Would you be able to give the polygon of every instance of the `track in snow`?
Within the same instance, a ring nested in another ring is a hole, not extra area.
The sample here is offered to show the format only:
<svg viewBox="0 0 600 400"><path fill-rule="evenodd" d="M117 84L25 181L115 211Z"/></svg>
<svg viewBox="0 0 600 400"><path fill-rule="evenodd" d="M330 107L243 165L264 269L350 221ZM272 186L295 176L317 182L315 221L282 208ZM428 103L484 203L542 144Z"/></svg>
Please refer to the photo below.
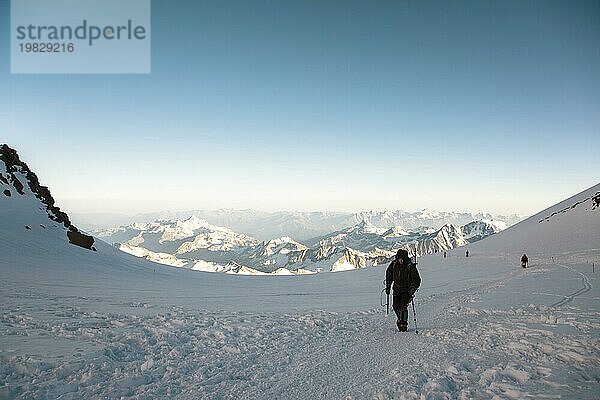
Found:
<svg viewBox="0 0 600 400"><path fill-rule="evenodd" d="M572 268L567 265L559 264L555 264L561 267L580 275L582 279L582 283L583 287L577 291L571 294L564 297L565 298L552 304L551 307L561 307L569 303L576 297L584 294L590 291L593 287L589 280L588 276Z"/></svg>

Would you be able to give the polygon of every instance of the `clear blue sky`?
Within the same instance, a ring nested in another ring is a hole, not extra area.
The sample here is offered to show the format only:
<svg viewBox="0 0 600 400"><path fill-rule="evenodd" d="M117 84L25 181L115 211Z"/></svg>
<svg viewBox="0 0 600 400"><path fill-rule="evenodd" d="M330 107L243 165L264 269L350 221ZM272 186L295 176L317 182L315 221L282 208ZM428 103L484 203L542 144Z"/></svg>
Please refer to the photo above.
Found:
<svg viewBox="0 0 600 400"><path fill-rule="evenodd" d="M145 75L11 75L9 71L9 1L0 0L0 142L15 146L67 212L128 212L219 207L304 210L425 209L531 214L600 181L600 2L596 1L235 1L152 1L152 74Z"/></svg>

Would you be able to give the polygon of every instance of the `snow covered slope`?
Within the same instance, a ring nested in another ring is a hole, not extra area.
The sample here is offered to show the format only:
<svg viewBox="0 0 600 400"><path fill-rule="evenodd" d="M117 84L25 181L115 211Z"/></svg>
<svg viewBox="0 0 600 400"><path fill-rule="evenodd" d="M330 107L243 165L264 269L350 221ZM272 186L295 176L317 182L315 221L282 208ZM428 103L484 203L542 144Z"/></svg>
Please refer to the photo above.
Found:
<svg viewBox="0 0 600 400"><path fill-rule="evenodd" d="M567 199L491 237L471 245L474 252L479 251L507 253L511 252L532 253L553 253L574 252L583 250L600 249L600 183Z"/></svg>
<svg viewBox="0 0 600 400"><path fill-rule="evenodd" d="M182 260L173 255L165 253L158 253L152 252L144 248L130 245L131 244L119 244L119 250L137 257L141 257L153 262L176 267L184 267L188 265L188 263L186 260Z"/></svg>
<svg viewBox="0 0 600 400"><path fill-rule="evenodd" d="M597 201L592 189L549 210L535 219L468 246L474 257L464 258L463 249L450 251L447 259L438 254L420 258L419 267L423 280L415 302L420 335L415 335L411 314L411 333L397 333L393 316L386 317L379 305L385 266L337 273L281 277L210 274L163 266L124 253L98 240L95 252L69 244L62 229L16 229L23 220L0 218L0 399L59 398L169 398L412 399L508 399L541 398L597 399L600 392L600 295L598 279L591 264L600 262L598 246ZM48 222L47 211L29 196L12 196L11 210L34 223ZM517 265L522 250L510 247L527 240L546 251L530 257L530 268L524 270Z"/></svg>

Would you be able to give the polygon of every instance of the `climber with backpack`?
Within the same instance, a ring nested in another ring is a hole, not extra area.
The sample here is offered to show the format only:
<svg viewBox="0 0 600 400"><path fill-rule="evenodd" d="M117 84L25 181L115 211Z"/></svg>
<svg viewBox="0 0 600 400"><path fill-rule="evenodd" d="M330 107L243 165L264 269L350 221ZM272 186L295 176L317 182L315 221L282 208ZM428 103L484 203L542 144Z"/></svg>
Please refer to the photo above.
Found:
<svg viewBox="0 0 600 400"><path fill-rule="evenodd" d="M385 291L388 296L393 285L393 309L397 317L397 326L399 331L403 332L407 331L408 325L408 306L412 300L415 293L420 286L421 282L420 276L415 264L410 259L407 251L403 249L399 249L396 254L395 259L391 262L386 271L386 284Z"/></svg>
<svg viewBox="0 0 600 400"><path fill-rule="evenodd" d="M522 254L524 255L521 258L521 264L522 268L527 268L528 260L528 256L527 258L526 254Z"/></svg>

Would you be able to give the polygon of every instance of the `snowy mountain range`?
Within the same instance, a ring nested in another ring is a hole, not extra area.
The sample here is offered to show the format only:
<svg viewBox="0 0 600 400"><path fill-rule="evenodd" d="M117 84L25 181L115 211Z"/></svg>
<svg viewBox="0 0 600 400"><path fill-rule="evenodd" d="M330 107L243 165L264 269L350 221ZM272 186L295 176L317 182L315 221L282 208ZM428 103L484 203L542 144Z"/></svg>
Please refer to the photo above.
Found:
<svg viewBox="0 0 600 400"><path fill-rule="evenodd" d="M444 251L476 241L505 229L507 225L501 221L482 220L472 221L463 226L444 225L438 229L423 227L407 230L401 227L379 228L365 220L354 226L308 240L304 244L286 236L260 242L243 234L238 234L227 228L214 226L194 215L185 220L160 220L150 223L135 223L127 226L93 232L100 238L116 245L123 251L155 261L170 265L219 272L231 272L237 270L236 266L245 266L244 272L281 272L285 269L291 272L302 271L340 271L367 267L390 261L398 248L406 248L412 256L419 256Z"/></svg>
<svg viewBox="0 0 600 400"><path fill-rule="evenodd" d="M437 229L446 224L461 226L477 220L491 220L511 226L524 218L517 215L504 216L485 213L466 213L423 210L417 212L395 211L366 211L354 213L344 212L300 212L290 211L268 212L252 210L239 210L221 209L219 210L200 210L180 212L168 212L138 214L134 216L125 216L85 214L77 214L73 217L81 227L90 231L101 231L120 225L125 226L137 222L149 223L158 220L185 220L193 216L216 226L222 226L261 240L271 240L272 238L288 236L302 242L359 224L363 221L367 221L374 226L385 229L395 226L400 226L412 230L425 226Z"/></svg>

